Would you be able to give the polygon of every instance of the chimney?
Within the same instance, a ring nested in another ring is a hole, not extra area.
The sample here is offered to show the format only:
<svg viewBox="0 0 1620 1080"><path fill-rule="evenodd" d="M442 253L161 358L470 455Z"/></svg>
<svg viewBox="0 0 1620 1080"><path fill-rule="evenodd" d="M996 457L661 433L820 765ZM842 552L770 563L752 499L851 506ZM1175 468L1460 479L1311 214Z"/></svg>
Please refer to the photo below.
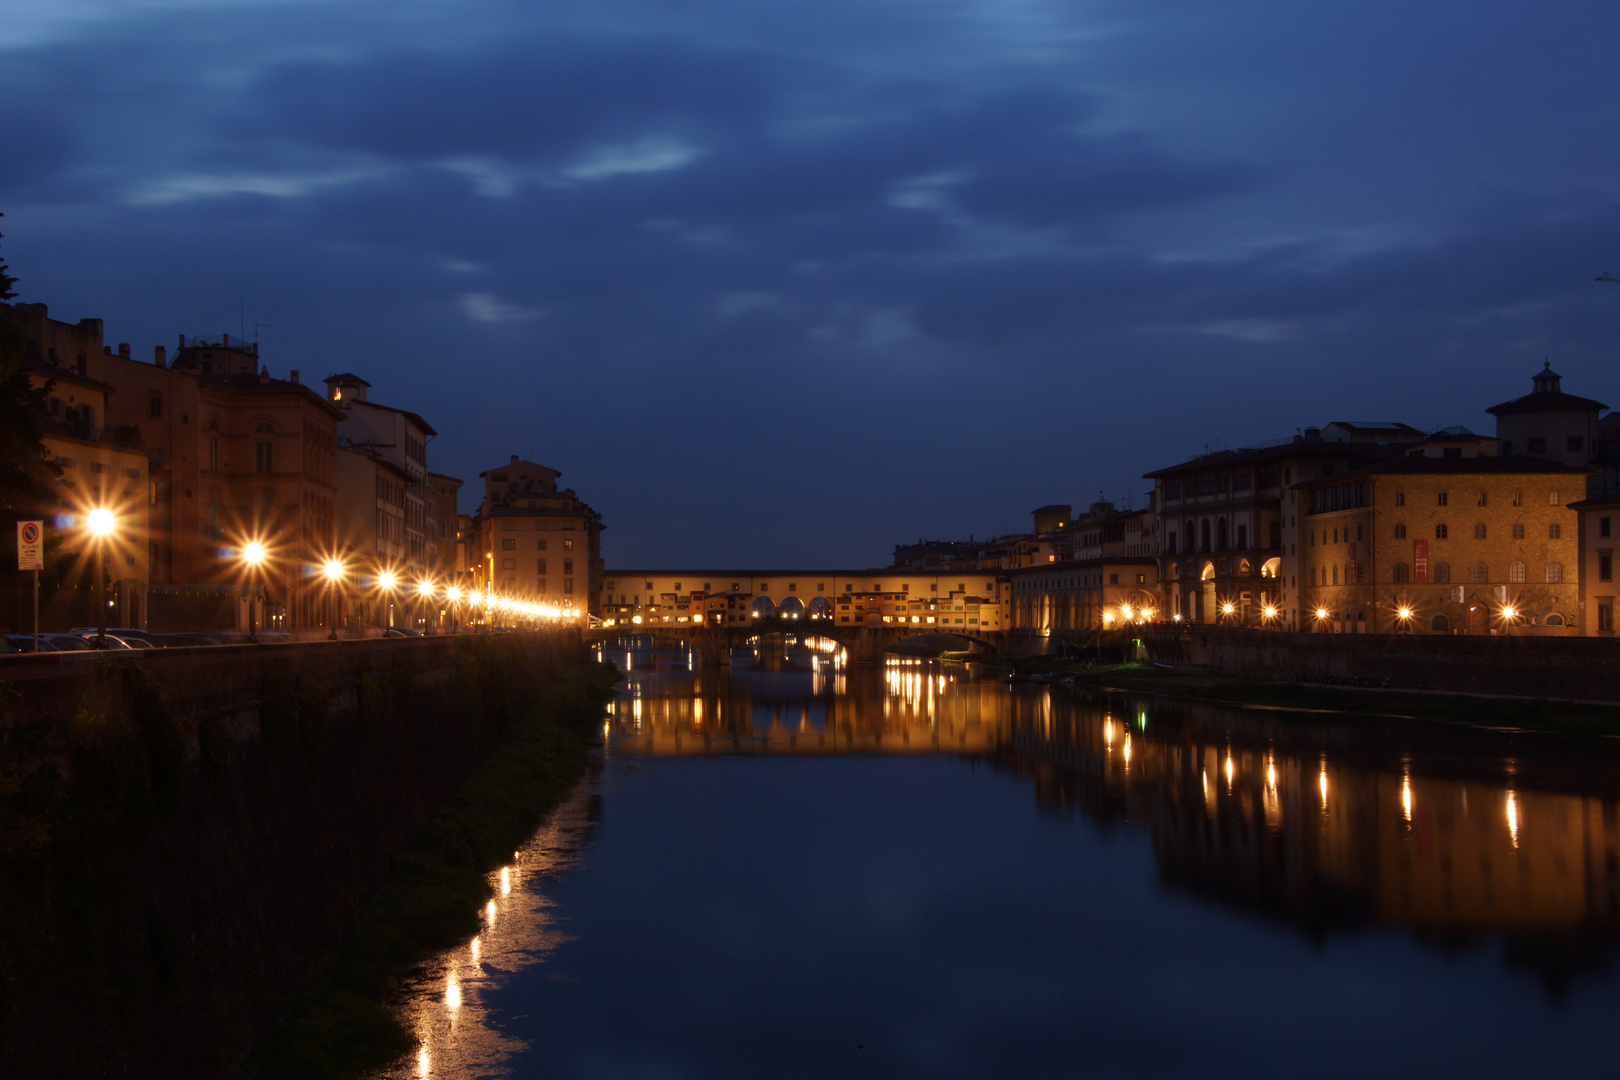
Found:
<svg viewBox="0 0 1620 1080"><path fill-rule="evenodd" d="M259 377L261 383L269 383L270 379L268 372L267 367L262 367Z"/></svg>
<svg viewBox="0 0 1620 1080"><path fill-rule="evenodd" d="M178 341L177 350L181 350L185 348L185 338L183 334L178 335Z"/></svg>
<svg viewBox="0 0 1620 1080"><path fill-rule="evenodd" d="M510 458L510 463L514 464L518 463L520 459L518 454L512 454Z"/></svg>
<svg viewBox="0 0 1620 1080"><path fill-rule="evenodd" d="M290 369L290 381L294 384L299 384L299 373L298 369Z"/></svg>
<svg viewBox="0 0 1620 1080"><path fill-rule="evenodd" d="M166 347L159 345L154 347L154 358L153 363L156 368L166 368Z"/></svg>
<svg viewBox="0 0 1620 1080"><path fill-rule="evenodd" d="M118 353L119 357L126 359L130 358L130 354L131 348L128 342L118 343Z"/></svg>

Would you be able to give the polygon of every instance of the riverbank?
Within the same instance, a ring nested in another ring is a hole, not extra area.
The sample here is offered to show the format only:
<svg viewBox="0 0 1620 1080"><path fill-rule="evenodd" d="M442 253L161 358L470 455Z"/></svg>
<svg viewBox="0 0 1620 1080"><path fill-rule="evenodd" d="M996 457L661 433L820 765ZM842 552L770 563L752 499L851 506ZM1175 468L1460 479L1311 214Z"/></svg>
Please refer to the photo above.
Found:
<svg viewBox="0 0 1620 1080"><path fill-rule="evenodd" d="M584 775L603 707L620 675L611 665L588 664L568 669L465 782L461 788L394 860L388 878L365 906L336 963L278 1016L237 1074L243 1080L309 1080L361 1076L395 1061L413 1049L413 1038L391 1003L401 978L424 959L478 932L480 910L491 895L486 874L503 864Z"/></svg>
<svg viewBox="0 0 1620 1080"><path fill-rule="evenodd" d="M1040 682L1094 691L1116 691L1176 698L1232 707L1358 717L1369 721L1449 724L1508 733L1531 731L1577 736L1620 737L1620 705L1539 698L1476 695L1249 680L1211 674L1170 670L1148 663L1097 664L1084 661L1031 656L976 657L969 661L949 659L945 662L967 663L1015 680Z"/></svg>

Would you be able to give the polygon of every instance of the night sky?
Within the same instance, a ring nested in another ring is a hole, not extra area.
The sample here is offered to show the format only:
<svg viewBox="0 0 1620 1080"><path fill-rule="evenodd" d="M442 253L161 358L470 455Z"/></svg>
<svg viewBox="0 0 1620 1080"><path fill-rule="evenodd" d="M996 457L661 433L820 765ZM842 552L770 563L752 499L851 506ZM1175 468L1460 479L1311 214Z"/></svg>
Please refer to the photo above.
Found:
<svg viewBox="0 0 1620 1080"><path fill-rule="evenodd" d="M608 565L882 566L897 542L1024 530L1036 505L1143 499L1141 473L1213 447L1282 437L1339 418L1493 428L1483 408L1526 391L1545 356L1566 376L1565 390L1619 404L1620 288L1593 279L1620 266L1620 8L1612 3L1108 3L726 0L703 3L153 3L5 0L0 19L0 231L21 296L70 321L91 315L143 357L182 334L257 333L272 374L361 373L376 399L422 412L439 431L429 466L469 480L514 452L550 464L605 516Z"/></svg>

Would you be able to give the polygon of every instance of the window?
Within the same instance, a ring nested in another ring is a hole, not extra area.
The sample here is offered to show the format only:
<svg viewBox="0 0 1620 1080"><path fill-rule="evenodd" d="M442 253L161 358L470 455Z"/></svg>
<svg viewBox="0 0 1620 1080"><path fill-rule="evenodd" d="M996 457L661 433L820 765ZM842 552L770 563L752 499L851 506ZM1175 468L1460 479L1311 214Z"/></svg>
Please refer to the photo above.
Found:
<svg viewBox="0 0 1620 1080"><path fill-rule="evenodd" d="M1526 571L1525 564L1516 561L1510 564L1509 573L1509 583L1524 583L1526 579Z"/></svg>
<svg viewBox="0 0 1620 1080"><path fill-rule="evenodd" d="M1477 506L1484 506L1488 505L1488 492L1482 491L1478 493L1477 502Z"/></svg>
<svg viewBox="0 0 1620 1080"><path fill-rule="evenodd" d="M502 563L502 568L506 570L511 570L516 568L516 562L515 558L503 558Z"/></svg>
<svg viewBox="0 0 1620 1080"><path fill-rule="evenodd" d="M1600 581L1607 582L1612 581L1612 554L1607 552L1603 552L1598 554L1598 577Z"/></svg>
<svg viewBox="0 0 1620 1080"><path fill-rule="evenodd" d="M1555 506L1560 504L1559 495L1557 491L1553 491L1549 493L1549 505L1553 505Z"/></svg>
<svg viewBox="0 0 1620 1080"><path fill-rule="evenodd" d="M1472 566L1472 580L1476 583L1487 583L1489 579L1488 568L1486 564L1481 563L1477 563Z"/></svg>
<svg viewBox="0 0 1620 1080"><path fill-rule="evenodd" d="M1549 525L1549 539L1561 539L1561 524L1555 523Z"/></svg>
<svg viewBox="0 0 1620 1080"><path fill-rule="evenodd" d="M149 401L149 415L153 418L161 418L163 414L162 399L160 395L153 395Z"/></svg>
<svg viewBox="0 0 1620 1080"><path fill-rule="evenodd" d="M537 559L537 574L544 575L547 573L547 561L544 557Z"/></svg>
<svg viewBox="0 0 1620 1080"><path fill-rule="evenodd" d="M1433 581L1438 584L1449 584L1451 577L1449 563L1441 562L1433 565L1431 572Z"/></svg>
<svg viewBox="0 0 1620 1080"><path fill-rule="evenodd" d="M1512 539L1525 539L1525 528L1523 524L1514 524L1512 527Z"/></svg>
<svg viewBox="0 0 1620 1080"><path fill-rule="evenodd" d="M1442 450L1442 458L1460 458L1463 456L1461 447L1444 447Z"/></svg>
<svg viewBox="0 0 1620 1080"><path fill-rule="evenodd" d="M542 551L547 551L547 539L537 539L537 550Z"/></svg>
<svg viewBox="0 0 1620 1080"><path fill-rule="evenodd" d="M217 438L211 438L209 441L209 469L213 471L217 471L219 467L219 443Z"/></svg>
<svg viewBox="0 0 1620 1080"><path fill-rule="evenodd" d="M1504 456L1512 455L1514 451L1512 440L1502 440L1500 446L1500 453Z"/></svg>
<svg viewBox="0 0 1620 1080"><path fill-rule="evenodd" d="M1364 527L1359 524L1356 527L1356 535L1357 541L1362 541L1364 538Z"/></svg>
<svg viewBox="0 0 1620 1080"><path fill-rule="evenodd" d="M1407 536L1406 526L1403 524L1398 524L1394 526L1394 539L1405 539Z"/></svg>
<svg viewBox="0 0 1620 1080"><path fill-rule="evenodd" d="M1448 539L1448 528L1446 524L1438 524L1435 528L1435 535L1436 539Z"/></svg>
<svg viewBox="0 0 1620 1080"><path fill-rule="evenodd" d="M1512 497L1512 505L1517 506L1522 506L1523 500L1522 491L1515 491ZM1504 449L1504 453L1511 452Z"/></svg>
<svg viewBox="0 0 1620 1080"><path fill-rule="evenodd" d="M563 539L563 550L570 551L574 549L574 540L570 539Z"/></svg>
<svg viewBox="0 0 1620 1080"><path fill-rule="evenodd" d="M1111 573L1109 576L1110 580L1109 583L1117 585L1119 582L1119 575L1116 573Z"/></svg>
<svg viewBox="0 0 1620 1080"><path fill-rule="evenodd" d="M1332 584L1337 585L1339 577L1339 569L1337 565L1332 566Z"/></svg>
<svg viewBox="0 0 1620 1080"><path fill-rule="evenodd" d="M1393 581L1397 584L1406 584L1410 582L1410 567L1403 562L1396 562L1393 567Z"/></svg>
<svg viewBox="0 0 1620 1080"><path fill-rule="evenodd" d="M273 471L273 444L268 441L256 441L255 446L255 472L260 473L269 473Z"/></svg>
<svg viewBox="0 0 1620 1080"><path fill-rule="evenodd" d="M1437 505L1442 506L1448 506L1448 492L1440 492L1437 496Z"/></svg>
<svg viewBox="0 0 1620 1080"><path fill-rule="evenodd" d="M516 546L516 542L514 538L502 539L502 550L515 550Z"/></svg>
<svg viewBox="0 0 1620 1080"><path fill-rule="evenodd" d="M1546 452L1546 438L1531 438L1527 440L1527 449L1530 454Z"/></svg>
<svg viewBox="0 0 1620 1080"><path fill-rule="evenodd" d="M574 590L573 578L565 578L564 583L564 593L571 594Z"/></svg>
<svg viewBox="0 0 1620 1080"><path fill-rule="evenodd" d="M1247 524L1241 524L1237 526L1237 550L1245 550L1248 548L1247 535Z"/></svg>
<svg viewBox="0 0 1620 1080"><path fill-rule="evenodd" d="M1405 506L1405 492L1397 492L1395 495L1395 506Z"/></svg>
<svg viewBox="0 0 1620 1080"><path fill-rule="evenodd" d="M1487 526L1483 523L1477 523L1474 528L1474 539L1486 539L1487 535Z"/></svg>
<svg viewBox="0 0 1620 1080"><path fill-rule="evenodd" d="M1607 538L1611 536L1611 519L1608 517L1603 517L1598 520L1598 533L1599 537Z"/></svg>
<svg viewBox="0 0 1620 1080"><path fill-rule="evenodd" d="M1553 584L1562 583L1563 579L1563 568L1561 562L1551 562L1547 564L1545 577L1546 583Z"/></svg>
<svg viewBox="0 0 1620 1080"><path fill-rule="evenodd" d="M572 558L563 558L563 571L565 575L572 574L574 561Z"/></svg>
<svg viewBox="0 0 1620 1080"><path fill-rule="evenodd" d="M1598 623L1597 628L1599 632L1612 633L1614 629L1614 611L1612 599L1601 599L1598 605Z"/></svg>
<svg viewBox="0 0 1620 1080"><path fill-rule="evenodd" d="M1584 450L1584 441L1582 436L1568 436L1566 440L1566 449L1571 452L1578 452Z"/></svg>

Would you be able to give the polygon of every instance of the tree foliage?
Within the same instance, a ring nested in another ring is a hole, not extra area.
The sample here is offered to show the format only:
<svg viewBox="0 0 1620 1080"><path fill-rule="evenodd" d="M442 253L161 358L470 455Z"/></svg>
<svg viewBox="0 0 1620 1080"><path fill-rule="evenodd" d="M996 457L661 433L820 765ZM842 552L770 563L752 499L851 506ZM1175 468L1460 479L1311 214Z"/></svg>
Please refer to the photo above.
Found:
<svg viewBox="0 0 1620 1080"><path fill-rule="evenodd" d="M48 419L46 403L53 381L34 387L25 363L26 332L9 301L17 295L13 288L17 279L10 274L7 264L0 260L0 551L14 556L15 534L12 522L43 516L52 501L54 482L60 471L48 456L42 441ZM0 568L6 570L16 567L14 558L7 558Z"/></svg>

